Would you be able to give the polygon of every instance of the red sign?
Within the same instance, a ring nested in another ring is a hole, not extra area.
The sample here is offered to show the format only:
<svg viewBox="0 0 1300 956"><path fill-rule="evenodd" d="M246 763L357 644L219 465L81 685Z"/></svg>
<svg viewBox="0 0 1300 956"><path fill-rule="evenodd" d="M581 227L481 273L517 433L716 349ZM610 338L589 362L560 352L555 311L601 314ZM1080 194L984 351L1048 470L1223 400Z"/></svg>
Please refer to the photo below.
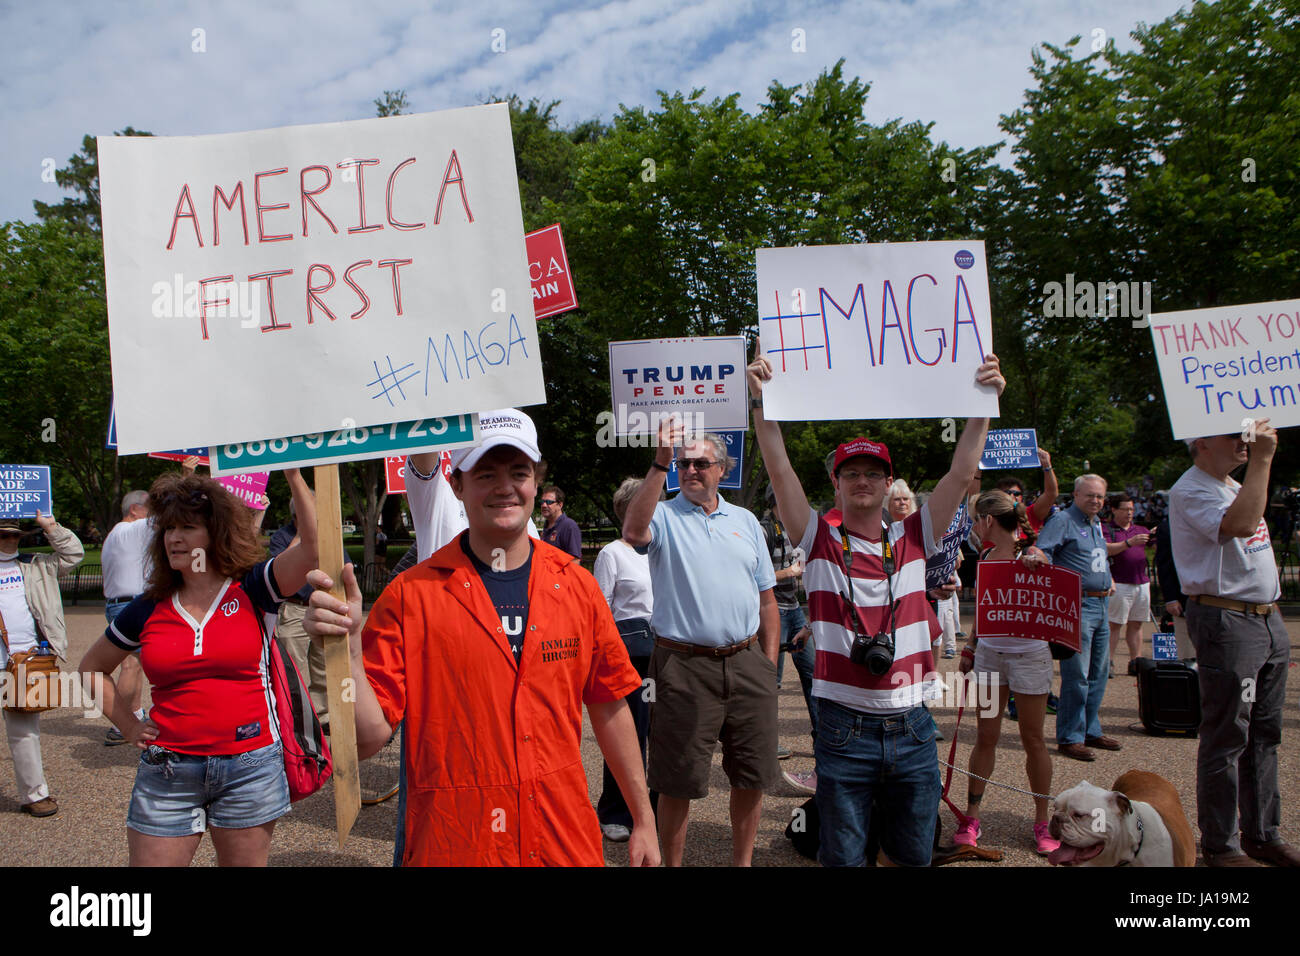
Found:
<svg viewBox="0 0 1300 956"><path fill-rule="evenodd" d="M406 494L405 475L405 466L406 456L385 457L386 488L387 494Z"/></svg>
<svg viewBox="0 0 1300 956"><path fill-rule="evenodd" d="M388 494L406 494L406 473L405 468L406 456L385 457L386 489ZM450 462L451 458L449 452L440 452L439 465L442 469L445 477L449 482L451 474Z"/></svg>
<svg viewBox="0 0 1300 956"><path fill-rule="evenodd" d="M575 310L578 306L574 285L559 225L555 224L525 235L535 314L536 320Z"/></svg>
<svg viewBox="0 0 1300 956"><path fill-rule="evenodd" d="M1076 572L1048 565L1031 570L1018 560L983 560L977 566L976 597L976 634L978 638L995 637L1011 637L1043 640L1068 647L1078 652L1081 646L1080 634L1081 578Z"/></svg>
<svg viewBox="0 0 1300 956"><path fill-rule="evenodd" d="M185 449L185 450L162 452L150 452L147 457L183 463L189 457L197 457L199 466L211 466L205 449Z"/></svg>

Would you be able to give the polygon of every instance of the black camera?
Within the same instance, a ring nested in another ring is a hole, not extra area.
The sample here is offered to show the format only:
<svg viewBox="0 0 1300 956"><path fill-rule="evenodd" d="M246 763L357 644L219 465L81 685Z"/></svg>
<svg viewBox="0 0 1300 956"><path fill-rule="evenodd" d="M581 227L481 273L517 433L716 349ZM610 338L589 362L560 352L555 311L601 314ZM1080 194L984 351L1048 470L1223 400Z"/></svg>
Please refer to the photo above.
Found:
<svg viewBox="0 0 1300 956"><path fill-rule="evenodd" d="M894 640L890 634L879 632L873 638L859 632L855 636L850 652L850 658L853 663L864 667L873 675L880 676L888 672L893 663L895 654Z"/></svg>

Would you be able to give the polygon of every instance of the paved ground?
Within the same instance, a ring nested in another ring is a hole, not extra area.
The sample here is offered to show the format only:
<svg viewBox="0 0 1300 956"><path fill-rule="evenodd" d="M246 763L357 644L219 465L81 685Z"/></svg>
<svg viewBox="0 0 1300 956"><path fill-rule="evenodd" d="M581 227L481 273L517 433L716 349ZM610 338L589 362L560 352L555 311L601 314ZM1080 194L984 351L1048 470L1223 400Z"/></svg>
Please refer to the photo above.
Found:
<svg viewBox="0 0 1300 956"><path fill-rule="evenodd" d="M107 719L85 719L78 710L62 709L42 717L42 740L46 775L61 812L39 821L18 812L11 760L7 748L0 748L0 865L121 866L127 862L125 816L138 756L128 747L106 748L102 742ZM1104 730L1124 743L1122 753L1100 752L1096 763L1084 764L1054 755L1053 793L1085 780L1106 787L1125 770L1136 767L1158 772L1175 784L1195 825L1195 741L1148 737L1139 729L1135 678L1118 677L1109 687L1101 713ZM389 865L396 818L396 800L363 810L345 847L339 851L334 831L333 792L330 787L296 806L277 826L270 861L273 865L342 866ZM1006 865L1046 866L1034 853L1031 835L1032 808L1028 797L990 787L984 799L982 844L1003 849ZM694 804L687 840L687 865L724 865L731 859L726 787L720 754L715 756L711 796ZM1280 767L1284 833L1300 841L1300 723L1300 680L1289 680ZM793 810L805 800L781 782L766 798L753 862L761 866L813 865L795 853L782 833ZM781 742L794 753L783 769L813 770L806 712L794 670L787 660L785 685L780 698ZM1005 721L994 779L1025 789L1028 785L1014 722ZM102 607L68 608L72 667L103 628ZM593 802L600 793L600 755L588 728L582 747ZM974 738L973 721L963 718L956 763L965 767ZM956 710L942 707L935 710L938 727L952 739ZM606 862L617 865L626 863L625 847L606 843ZM215 863L210 841L204 839L195 862L204 866ZM964 777L954 774L953 789L959 806L965 801ZM1287 622L1293 645L1300 639L1300 619ZM952 816L943 810L945 842L951 842ZM939 661L941 673L953 670L956 661ZM1122 647L1116 660L1121 674L1127 661ZM946 760L949 744L939 744L939 758Z"/></svg>

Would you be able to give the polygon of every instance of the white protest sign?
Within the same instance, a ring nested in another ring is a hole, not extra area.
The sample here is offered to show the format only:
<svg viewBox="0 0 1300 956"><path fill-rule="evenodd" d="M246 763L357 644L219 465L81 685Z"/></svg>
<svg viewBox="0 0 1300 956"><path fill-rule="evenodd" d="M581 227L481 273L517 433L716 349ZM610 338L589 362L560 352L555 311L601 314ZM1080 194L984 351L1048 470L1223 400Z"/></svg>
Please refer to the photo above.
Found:
<svg viewBox="0 0 1300 956"><path fill-rule="evenodd" d="M199 137L100 137L99 152L109 327L119 452L129 454L167 448L215 445L398 422L545 402L508 111L504 103L443 112Z"/></svg>
<svg viewBox="0 0 1300 956"><path fill-rule="evenodd" d="M748 428L748 394L745 379L745 345L743 336L726 336L609 342L610 373L615 435L656 435L660 418L671 413L684 417L688 433Z"/></svg>
<svg viewBox="0 0 1300 956"><path fill-rule="evenodd" d="M1174 437L1182 439L1246 432L1254 420L1267 417L1274 428L1300 424L1300 300L1151 314L1150 327Z"/></svg>
<svg viewBox="0 0 1300 956"><path fill-rule="evenodd" d="M998 416L998 400L994 388L975 385L976 370L993 346L983 241L939 241L762 249L756 252L759 319L762 352L772 364L775 376L764 387L764 414L770 420L822 420Z"/></svg>

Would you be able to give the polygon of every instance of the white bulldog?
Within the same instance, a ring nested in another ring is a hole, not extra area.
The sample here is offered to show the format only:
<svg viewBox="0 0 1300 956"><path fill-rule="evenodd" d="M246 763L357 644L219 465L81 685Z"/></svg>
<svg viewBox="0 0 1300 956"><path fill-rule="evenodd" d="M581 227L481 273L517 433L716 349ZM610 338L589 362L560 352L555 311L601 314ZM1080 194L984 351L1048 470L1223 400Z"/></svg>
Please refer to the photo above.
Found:
<svg viewBox="0 0 1300 956"><path fill-rule="evenodd" d="M1133 770L1121 775L1112 790L1102 790L1086 781L1056 796L1049 828L1052 837L1061 841L1061 846L1048 856L1051 864L1071 866L1139 866L1150 867L1193 866L1195 859L1194 837L1175 788L1156 774Z"/></svg>

